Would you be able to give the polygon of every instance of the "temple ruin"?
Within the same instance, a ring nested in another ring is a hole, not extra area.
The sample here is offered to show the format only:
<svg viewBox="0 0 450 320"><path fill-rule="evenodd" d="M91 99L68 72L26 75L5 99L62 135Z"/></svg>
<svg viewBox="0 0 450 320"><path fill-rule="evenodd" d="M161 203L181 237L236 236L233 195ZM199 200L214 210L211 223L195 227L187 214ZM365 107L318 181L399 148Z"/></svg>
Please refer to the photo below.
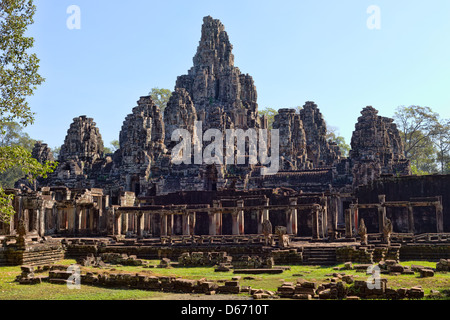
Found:
<svg viewBox="0 0 450 320"><path fill-rule="evenodd" d="M293 109L280 109L272 127L279 130L280 169L278 173L264 176L260 174L261 163L229 164L188 164L174 165L171 160L171 152L175 145L171 138L175 129L186 129L196 137L196 122L202 122L202 133L209 129L268 129L267 118L258 114L257 93L252 76L242 73L234 64L233 48L222 23L210 17L204 17L200 42L188 74L178 77L173 94L163 113L148 96L141 97L124 121L120 133L120 148L113 154L105 154L102 138L94 120L85 116L75 117L68 131L59 155L57 169L45 179L37 179L33 185L23 178L7 193L15 195L13 204L16 211L9 224L0 224L4 250L0 254L0 264L11 264L29 261L38 264L66 255L73 256L88 249L87 241L105 252L124 252L147 258L169 257L178 259L182 252L212 250L223 247L232 255L272 253L276 262L283 259L280 248L294 250L291 260L304 263L333 263L340 259L335 253L342 243L364 251L394 245L409 257L418 257L426 244L433 243L442 247L441 258L450 258L450 205L448 195L450 188L450 176L412 176L409 162L405 157L399 133L393 120L379 115L377 110L370 106L364 108L356 124L349 157L343 157L336 143L326 139L327 128L320 110L314 102L308 101L299 112ZM264 237L264 228L268 221L272 226L272 235L279 226L286 228L286 241L277 239L269 246ZM46 144L36 143L32 156L41 162L55 159ZM367 231L367 245L360 247L358 231L362 218ZM387 244L383 235L388 220L394 226ZM16 241L20 229L24 231L24 242ZM19 246L37 246L33 253ZM309 244L315 244L316 253Z"/></svg>

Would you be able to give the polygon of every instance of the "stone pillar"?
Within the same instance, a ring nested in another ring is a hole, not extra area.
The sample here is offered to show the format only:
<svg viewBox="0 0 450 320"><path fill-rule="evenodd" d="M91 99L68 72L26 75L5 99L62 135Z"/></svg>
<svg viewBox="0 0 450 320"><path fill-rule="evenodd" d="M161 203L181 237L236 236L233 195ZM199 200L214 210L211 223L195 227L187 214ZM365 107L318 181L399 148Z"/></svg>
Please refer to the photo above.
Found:
<svg viewBox="0 0 450 320"><path fill-rule="evenodd" d="M345 234L346 238L352 238L353 236L353 223L352 210L350 209L346 209L345 212Z"/></svg>
<svg viewBox="0 0 450 320"><path fill-rule="evenodd" d="M257 225L258 223L257 229L257 233L259 234L263 234L263 226L262 228L263 220L263 209L259 209L257 212Z"/></svg>
<svg viewBox="0 0 450 320"><path fill-rule="evenodd" d="M39 228L38 233L41 237L45 236L45 230L46 232L45 223L45 215L46 209L42 207L41 209L37 211L37 215L39 219Z"/></svg>
<svg viewBox="0 0 450 320"><path fill-rule="evenodd" d="M216 227L217 227L216 231L216 235L222 235L222 219L223 217L222 212L218 212L217 214L216 212Z"/></svg>
<svg viewBox="0 0 450 320"><path fill-rule="evenodd" d="M222 213L219 211L218 211L213 214L214 215L215 229L214 234L217 235L221 235L222 233ZM213 207L216 208L220 208L221 206L221 205L220 201L213 200Z"/></svg>
<svg viewBox="0 0 450 320"><path fill-rule="evenodd" d="M259 210L258 211L257 221L258 225L258 234L263 234L263 223L265 220L270 221L269 214L269 209L265 208L263 208ZM268 207L270 202L270 198L266 198L263 205L266 207Z"/></svg>
<svg viewBox="0 0 450 320"><path fill-rule="evenodd" d="M114 219L114 235L116 235L120 236L122 233L122 222L121 218L122 214L119 212L115 212L115 210L116 209L112 208L112 212Z"/></svg>
<svg viewBox="0 0 450 320"><path fill-rule="evenodd" d="M386 219L386 207L384 206L386 198L386 196L384 195L380 195L378 196L379 200L378 212L379 230L380 231L378 232L383 233L383 231Z"/></svg>
<svg viewBox="0 0 450 320"><path fill-rule="evenodd" d="M126 235L129 230L129 217L128 213L125 213L125 212L121 214L122 218L122 234L125 235Z"/></svg>
<svg viewBox="0 0 450 320"><path fill-rule="evenodd" d="M209 220L209 235L216 235L217 230L217 226L216 217L217 219L216 213L213 212L208 214Z"/></svg>
<svg viewBox="0 0 450 320"><path fill-rule="evenodd" d="M444 232L443 227L444 227L443 216L443 211L442 200L437 204L436 205L436 217L437 233L442 233Z"/></svg>
<svg viewBox="0 0 450 320"><path fill-rule="evenodd" d="M174 236L175 234L175 225L174 221L175 219L175 215L172 214L167 217L168 223L168 235Z"/></svg>
<svg viewBox="0 0 450 320"><path fill-rule="evenodd" d="M140 211L137 215L137 235L139 239L142 239L144 236L144 214L141 212Z"/></svg>
<svg viewBox="0 0 450 320"><path fill-rule="evenodd" d="M98 197L98 219L96 229L97 233L101 233L102 229L102 221L104 221L103 209L103 205L104 201L103 200L103 196L99 196L101 197Z"/></svg>
<svg viewBox="0 0 450 320"><path fill-rule="evenodd" d="M315 206L312 210L312 215L311 213L312 221L312 235L313 239L319 239L319 212L320 208Z"/></svg>
<svg viewBox="0 0 450 320"><path fill-rule="evenodd" d="M151 213L144 213L144 230L148 232L149 234L153 233L151 231L151 220L152 218Z"/></svg>
<svg viewBox="0 0 450 320"><path fill-rule="evenodd" d="M161 222L161 236L167 236L168 232L167 234L167 215L165 214L160 214Z"/></svg>
<svg viewBox="0 0 450 320"><path fill-rule="evenodd" d="M54 205L52 209L53 213L53 215L55 218L55 233L58 234L60 230L61 219L60 212L60 211L56 205Z"/></svg>
<svg viewBox="0 0 450 320"><path fill-rule="evenodd" d="M410 203L408 206L408 229L409 233L415 234L414 220L414 216L413 214L414 208Z"/></svg>
<svg viewBox="0 0 450 320"><path fill-rule="evenodd" d="M325 238L328 236L328 210L327 199L324 195L322 198L321 196L321 203L322 209L321 207L322 223L321 227L322 229L322 237Z"/></svg>
<svg viewBox="0 0 450 320"><path fill-rule="evenodd" d="M189 236L190 234L190 225L189 227L190 221L190 217L188 213L183 213L182 218L182 224L183 236Z"/></svg>
<svg viewBox="0 0 450 320"><path fill-rule="evenodd" d="M231 213L232 219L232 235L239 235L239 230L238 215L238 211L236 210Z"/></svg>
<svg viewBox="0 0 450 320"><path fill-rule="evenodd" d="M196 212L194 212L189 214L189 235L193 236L194 234L195 236L196 219Z"/></svg>
<svg viewBox="0 0 450 320"><path fill-rule="evenodd" d="M296 236L298 233L298 221L297 212L297 208L291 208L291 226L292 232L290 232ZM290 205L293 206L297 206L297 198L291 198L290 201Z"/></svg>
<svg viewBox="0 0 450 320"><path fill-rule="evenodd" d="M327 217L330 217L331 226L330 230L334 238L334 233L336 232L338 223L338 204L339 200L337 195L333 195L330 200L330 204L327 211Z"/></svg>
<svg viewBox="0 0 450 320"><path fill-rule="evenodd" d="M89 232L91 233L95 233L99 231L94 229L94 216L96 212L96 209L92 208L88 210L89 214ZM97 222L97 226L98 228L98 224Z"/></svg>
<svg viewBox="0 0 450 320"><path fill-rule="evenodd" d="M245 233L245 225L244 210L242 209L238 209L238 221L239 235L244 235ZM244 201L242 200L238 200L237 203L237 207L239 208L243 208L244 206Z"/></svg>
<svg viewBox="0 0 450 320"><path fill-rule="evenodd" d="M79 208L76 210L75 225L75 232L78 233L80 232L81 228L82 218L82 214L84 209L83 208Z"/></svg>
<svg viewBox="0 0 450 320"><path fill-rule="evenodd" d="M262 219L263 221L266 220L270 221L269 209L267 208L264 208L262 214ZM268 207L270 204L270 199L268 198L266 199L265 200L265 206Z"/></svg>

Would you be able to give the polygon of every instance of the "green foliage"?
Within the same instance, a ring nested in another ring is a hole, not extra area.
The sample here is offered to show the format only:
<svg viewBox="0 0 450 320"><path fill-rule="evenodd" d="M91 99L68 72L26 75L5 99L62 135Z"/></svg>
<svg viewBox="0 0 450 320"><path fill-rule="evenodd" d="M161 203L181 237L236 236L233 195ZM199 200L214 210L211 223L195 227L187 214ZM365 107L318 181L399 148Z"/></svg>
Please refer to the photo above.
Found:
<svg viewBox="0 0 450 320"><path fill-rule="evenodd" d="M337 143L340 149L341 153L343 157L348 157L351 147L346 143L345 138L339 135L338 128L327 124L327 130L326 139L329 141Z"/></svg>
<svg viewBox="0 0 450 320"><path fill-rule="evenodd" d="M38 74L39 60L35 54L31 54L26 51L34 46L34 38L24 36L28 26L33 23L33 18L36 8L31 0L0 0L0 124L0 131L3 137L3 144L0 148L0 175L13 168L20 168L22 174L27 176L31 181L40 176L44 177L55 168L56 163L49 163L41 164L31 156L30 146L20 139L30 140L26 136L18 134L19 130L13 122L20 126L26 126L34 122L34 115L31 111L26 98L34 94L35 89L45 80ZM7 222L14 213L11 203L12 197L7 195L0 185L0 219Z"/></svg>
<svg viewBox="0 0 450 320"><path fill-rule="evenodd" d="M0 0L0 36L1 40L0 45L0 123L16 121L25 126L34 122L34 114L32 113L26 100L27 97L33 95L35 89L45 80L38 74L39 60L35 54L30 54L26 52L34 45L34 38L24 36L28 26L33 23L33 16L36 10L32 0Z"/></svg>
<svg viewBox="0 0 450 320"><path fill-rule="evenodd" d="M110 142L110 147L104 147L104 153L107 154L113 154L120 148L120 144L118 140L114 140Z"/></svg>
<svg viewBox="0 0 450 320"><path fill-rule="evenodd" d="M36 141L30 138L28 134L23 132L21 127L18 123L14 122L8 122L3 125L3 130L4 134L0 133L0 147L11 146L21 146L30 152L31 152L34 145ZM13 188L15 182L19 179L23 177L23 172L19 165L15 165L0 173L0 185L4 188Z"/></svg>
<svg viewBox="0 0 450 320"><path fill-rule="evenodd" d="M438 113L435 113L430 107L412 106L399 106L394 116L405 150L405 155L411 162L413 174L421 175L441 172L446 174L447 166L450 160L450 140L449 133L450 125L448 119L441 119Z"/></svg>
<svg viewBox="0 0 450 320"><path fill-rule="evenodd" d="M154 102L160 109L163 114L165 112L164 111L167 106L168 101L169 101L172 94L172 92L168 89L162 89L155 87L157 88L153 88L149 94Z"/></svg>
<svg viewBox="0 0 450 320"><path fill-rule="evenodd" d="M113 153L119 149L120 149L120 144L118 140L114 140L110 142L111 147L112 145L111 151L112 149Z"/></svg>
<svg viewBox="0 0 450 320"><path fill-rule="evenodd" d="M56 147L52 149L52 153L55 159L58 159L59 158L60 150L61 152L61 147Z"/></svg>
<svg viewBox="0 0 450 320"><path fill-rule="evenodd" d="M268 120L268 129L272 129L273 128L273 124L275 117L278 113L278 111L272 108L268 107L264 109L258 112L260 113L258 114L266 116Z"/></svg>

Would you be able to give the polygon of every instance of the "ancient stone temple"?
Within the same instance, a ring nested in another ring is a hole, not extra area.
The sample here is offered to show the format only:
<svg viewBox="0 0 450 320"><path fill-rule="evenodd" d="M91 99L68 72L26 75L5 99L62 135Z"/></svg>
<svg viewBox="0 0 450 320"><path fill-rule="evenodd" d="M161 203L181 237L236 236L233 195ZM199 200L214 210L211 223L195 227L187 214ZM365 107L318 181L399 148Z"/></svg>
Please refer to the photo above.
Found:
<svg viewBox="0 0 450 320"><path fill-rule="evenodd" d="M356 241L357 230L364 230L364 243L380 243L383 232L393 226L388 238L398 242L428 234L450 232L450 207L448 196L450 176L428 177L411 177L409 161L405 157L399 133L392 119L380 116L374 107L364 107L356 124L352 139L350 157L343 157L336 143L328 140L326 122L317 105L309 100L300 110L281 108L275 118L272 128L279 133L279 171L264 176L260 170L265 164L250 161L250 145L245 143L244 163L214 161L210 163L196 158L216 141L216 136L205 137L209 129L222 134L228 129L241 130L249 141L253 128L259 136L268 127L267 118L258 114L257 93L252 77L242 73L234 64L233 47L222 23L208 16L204 18L199 45L190 70L176 80L174 91L163 113L148 96L140 97L137 104L125 118L120 133L120 148L113 154L105 155L101 135L93 119L83 116L75 118L68 131L59 155L57 169L47 178L31 183L23 179L7 192L15 195L14 206L17 212L9 225L0 223L0 231L8 242L9 237L16 237L18 227L25 230L24 242L35 243L42 237L105 237L120 242L104 250L115 250L129 241L139 242L137 251L153 258L161 253L161 248L181 246L181 252L190 245L207 250L208 245L225 244L237 252L243 252L242 246L259 254L269 242L270 231L267 226L279 231L282 247L289 247L291 241L333 242ZM46 144L39 142L34 146L33 155L39 162L52 161L53 155ZM180 149L176 158L172 153L180 142L179 130L186 130L190 137L186 149ZM292 253L295 259L313 263L312 252L305 249ZM210 153L228 155L225 148L227 137L223 134L221 144ZM265 142L271 151L276 144L272 138ZM232 141L231 155L237 154L237 142ZM168 256L176 256L177 250L168 249ZM147 239L158 242L157 248L148 244ZM364 228L359 228L360 219L364 220ZM448 239L439 234L439 241Z"/></svg>

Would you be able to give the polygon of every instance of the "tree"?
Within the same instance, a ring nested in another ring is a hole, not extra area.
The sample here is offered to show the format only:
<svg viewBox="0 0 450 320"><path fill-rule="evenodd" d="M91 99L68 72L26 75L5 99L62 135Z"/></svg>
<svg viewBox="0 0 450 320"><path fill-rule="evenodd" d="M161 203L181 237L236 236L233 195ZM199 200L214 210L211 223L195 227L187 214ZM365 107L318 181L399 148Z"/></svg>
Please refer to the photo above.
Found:
<svg viewBox="0 0 450 320"><path fill-rule="evenodd" d="M266 116L268 120L268 129L272 129L273 128L273 124L275 117L278 113L278 111L272 108L268 107L258 112L262 115Z"/></svg>
<svg viewBox="0 0 450 320"><path fill-rule="evenodd" d="M439 125L437 129L437 133L433 137L432 141L433 141L436 152L436 160L440 167L440 172L443 174L448 173L448 169L450 164L450 119L445 119L440 121L439 120Z"/></svg>
<svg viewBox="0 0 450 320"><path fill-rule="evenodd" d="M31 0L0 0L0 121L0 131L1 135L7 135L7 123L15 122L24 127L34 122L34 114L31 110L26 99L33 94L36 89L44 80L38 73L39 65L39 60L35 54L28 54L28 50L33 47L34 38L24 36L28 26L34 22L33 18L36 8ZM5 145L0 147L0 173L5 173L8 169L18 166L31 181L39 176L46 177L48 173L54 170L56 163L49 163L41 164L31 156L31 152L21 145ZM10 221L10 217L15 213L11 203L13 196L5 193L4 189L0 185L0 219L7 223Z"/></svg>
<svg viewBox="0 0 450 320"><path fill-rule="evenodd" d="M155 87L157 88L153 88L149 94L154 102L160 109L162 113L163 114L168 102L169 101L172 94L172 92L168 89L162 89Z"/></svg>
<svg viewBox="0 0 450 320"><path fill-rule="evenodd" d="M327 124L327 130L326 139L329 141L337 143L340 149L341 153L343 157L348 157L351 147L346 142L344 137L340 136L339 132L337 127L331 126Z"/></svg>
<svg viewBox="0 0 450 320"><path fill-rule="evenodd" d="M61 146L57 147L56 147L52 149L52 153L55 159L59 159L59 155L61 151Z"/></svg>
<svg viewBox="0 0 450 320"><path fill-rule="evenodd" d="M110 142L110 143L112 147L112 149L111 147L113 153L119 149L120 149L120 144L118 140L114 140Z"/></svg>
<svg viewBox="0 0 450 320"><path fill-rule="evenodd" d="M28 134L23 132L21 127L18 123L14 122L4 123L5 134L0 134L0 147L13 146L21 146L27 150L27 151L31 152L34 145L36 141L30 138ZM16 181L23 177L23 172L19 166L16 165L12 167L5 170L4 172L0 173L0 185L5 188L13 188Z"/></svg>
<svg viewBox="0 0 450 320"><path fill-rule="evenodd" d="M420 155L422 150L427 148L431 138L437 134L439 126L439 115L431 110L429 107L413 106L403 106L398 107L394 115L394 119L396 122L404 145L406 158L413 160L413 155Z"/></svg>

